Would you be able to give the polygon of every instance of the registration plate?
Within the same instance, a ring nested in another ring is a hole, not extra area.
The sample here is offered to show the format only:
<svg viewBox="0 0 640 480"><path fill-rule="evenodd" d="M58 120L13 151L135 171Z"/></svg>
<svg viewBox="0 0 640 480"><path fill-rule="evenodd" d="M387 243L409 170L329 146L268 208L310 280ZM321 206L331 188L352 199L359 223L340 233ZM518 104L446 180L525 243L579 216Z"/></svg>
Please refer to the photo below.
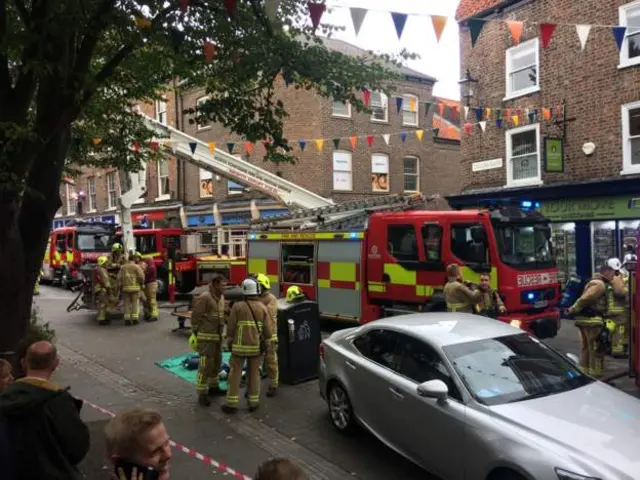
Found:
<svg viewBox="0 0 640 480"><path fill-rule="evenodd" d="M537 301L533 304L534 308L542 308L547 307L548 303L548 301L544 300L539 300L541 301Z"/></svg>

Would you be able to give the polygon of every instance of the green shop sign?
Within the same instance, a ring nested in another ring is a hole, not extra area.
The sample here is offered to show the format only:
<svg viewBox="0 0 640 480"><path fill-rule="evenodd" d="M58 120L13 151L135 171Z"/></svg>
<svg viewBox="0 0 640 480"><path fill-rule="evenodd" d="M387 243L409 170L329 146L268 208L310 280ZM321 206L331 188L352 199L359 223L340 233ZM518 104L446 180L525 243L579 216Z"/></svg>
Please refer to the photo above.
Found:
<svg viewBox="0 0 640 480"><path fill-rule="evenodd" d="M553 221L598 220L627 219L640 219L640 194L638 197L630 196L590 198L558 200L554 200L541 202L540 211L544 216Z"/></svg>

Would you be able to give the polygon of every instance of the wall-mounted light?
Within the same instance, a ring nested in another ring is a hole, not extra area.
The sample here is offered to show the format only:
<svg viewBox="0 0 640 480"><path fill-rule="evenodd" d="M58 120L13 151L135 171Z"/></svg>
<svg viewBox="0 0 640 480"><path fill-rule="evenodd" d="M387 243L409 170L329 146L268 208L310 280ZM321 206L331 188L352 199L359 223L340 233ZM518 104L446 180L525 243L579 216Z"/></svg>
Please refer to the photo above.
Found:
<svg viewBox="0 0 640 480"><path fill-rule="evenodd" d="M479 82L477 79L472 77L468 68L463 78L459 82L462 92L461 91L462 96L466 101L466 106L470 106L471 100L475 95L475 84Z"/></svg>

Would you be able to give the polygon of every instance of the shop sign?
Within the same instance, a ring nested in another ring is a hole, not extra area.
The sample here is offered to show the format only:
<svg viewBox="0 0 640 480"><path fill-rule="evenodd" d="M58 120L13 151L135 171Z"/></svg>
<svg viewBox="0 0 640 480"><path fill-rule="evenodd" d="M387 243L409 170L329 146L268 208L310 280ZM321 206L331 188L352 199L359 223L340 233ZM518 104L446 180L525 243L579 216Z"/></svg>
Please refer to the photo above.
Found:
<svg viewBox="0 0 640 480"><path fill-rule="evenodd" d="M541 202L540 212L547 218L552 221L597 220L628 219L635 219L640 218L640 196L636 197L632 196L622 196L618 197L609 197L553 200Z"/></svg>
<svg viewBox="0 0 640 480"><path fill-rule="evenodd" d="M137 222L141 221L145 216L147 221L156 221L165 219L165 212L161 210L157 211L145 212L140 212L132 213L132 221Z"/></svg>
<svg viewBox="0 0 640 480"><path fill-rule="evenodd" d="M213 226L215 223L214 217L212 214L204 215L194 214L196 215L187 215L187 222L189 227Z"/></svg>
<svg viewBox="0 0 640 480"><path fill-rule="evenodd" d="M544 285L553 284L557 283L557 273L539 273L535 274L523 274L517 276L517 283L518 287L528 287Z"/></svg>
<svg viewBox="0 0 640 480"><path fill-rule="evenodd" d="M502 168L503 164L503 158L499 158L495 159L488 160L472 163L472 172L476 172L494 169Z"/></svg>

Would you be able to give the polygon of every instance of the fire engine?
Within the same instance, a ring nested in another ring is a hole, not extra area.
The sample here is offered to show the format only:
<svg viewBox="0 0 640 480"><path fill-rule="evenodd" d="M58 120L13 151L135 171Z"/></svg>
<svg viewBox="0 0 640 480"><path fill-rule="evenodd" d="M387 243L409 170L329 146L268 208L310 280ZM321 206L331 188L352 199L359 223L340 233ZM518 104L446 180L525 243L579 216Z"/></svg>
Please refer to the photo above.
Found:
<svg viewBox="0 0 640 480"><path fill-rule="evenodd" d="M443 310L445 306L442 291L446 281L445 267L452 263L460 264L465 282L478 283L481 274L490 273L492 287L498 291L508 311L500 320L516 325L540 338L554 337L561 326L557 307L560 297L560 287L550 243L550 228L547 220L538 212L507 207L498 209L470 211L429 211L425 210L381 212L368 209L328 221L309 222L309 218L293 232L295 222L281 222L279 226L290 230L270 230L250 233L248 243L248 273L264 273L269 276L274 294L282 296L291 285L299 285L308 298L318 301L323 318L364 323L397 313Z"/></svg>

